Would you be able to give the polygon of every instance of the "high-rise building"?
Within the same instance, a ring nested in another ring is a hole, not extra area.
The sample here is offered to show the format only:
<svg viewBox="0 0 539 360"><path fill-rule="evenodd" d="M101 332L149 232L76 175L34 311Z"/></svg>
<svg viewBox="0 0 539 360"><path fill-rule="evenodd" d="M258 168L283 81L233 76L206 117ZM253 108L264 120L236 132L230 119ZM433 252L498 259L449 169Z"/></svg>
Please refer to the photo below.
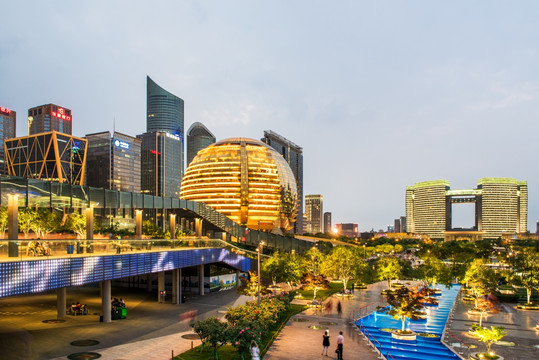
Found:
<svg viewBox="0 0 539 360"><path fill-rule="evenodd" d="M314 234L322 232L323 216L323 196L318 194L316 195L305 195L305 211L307 222L305 228L305 232L312 234Z"/></svg>
<svg viewBox="0 0 539 360"><path fill-rule="evenodd" d="M190 127L187 132L187 157L186 162L187 166L190 164L199 151L203 149L216 142L216 138L203 124L199 122L194 122Z"/></svg>
<svg viewBox="0 0 539 360"><path fill-rule="evenodd" d="M390 233L394 233L395 231L395 229L393 225L387 225L387 232Z"/></svg>
<svg viewBox="0 0 539 360"><path fill-rule="evenodd" d="M37 179L46 180L79 185L84 185L85 179L85 168L87 141L84 139L54 131L50 132L5 140L6 159L9 175Z"/></svg>
<svg viewBox="0 0 539 360"><path fill-rule="evenodd" d="M407 232L406 222L406 218L405 216L401 216L400 219L400 232L405 233Z"/></svg>
<svg viewBox="0 0 539 360"><path fill-rule="evenodd" d="M394 225L393 229L395 233L400 233L401 231L401 226L400 219L395 219L394 221Z"/></svg>
<svg viewBox="0 0 539 360"><path fill-rule="evenodd" d="M335 225L338 234L341 235L353 238L354 237L358 237L358 224L356 223L339 223Z"/></svg>
<svg viewBox="0 0 539 360"><path fill-rule="evenodd" d="M332 229L332 213L330 212L325 212L323 215L323 222L324 224L323 228L323 232L327 234L327 233L331 233Z"/></svg>
<svg viewBox="0 0 539 360"><path fill-rule="evenodd" d="M8 174L8 171L6 163L5 156L4 141L8 139L16 137L16 112L8 108L4 107L0 107L0 174Z"/></svg>
<svg viewBox="0 0 539 360"><path fill-rule="evenodd" d="M115 131L112 136L109 131L103 132L85 135L88 143L86 167L87 167L86 175L87 185L89 186L121 191L132 192L141 192L141 140Z"/></svg>
<svg viewBox="0 0 539 360"><path fill-rule="evenodd" d="M47 104L31 108L28 111L28 125L29 135L39 134L52 131L56 131L60 133L71 135L72 133L72 113L70 109L53 104Z"/></svg>
<svg viewBox="0 0 539 360"><path fill-rule="evenodd" d="M422 182L406 188L406 231L424 234L434 238L450 240L455 239L470 239L474 240L485 238L489 239L498 238L504 235L522 233L527 232L527 211L528 195L527 182L509 178L483 178L478 181L477 189L455 190L450 190L449 182L445 180L439 180ZM470 203L475 204L475 225L470 229L452 229L452 204Z"/></svg>
<svg viewBox="0 0 539 360"><path fill-rule="evenodd" d="M260 140L273 148L282 155L291 168L297 183L299 207L298 208L298 215L296 223L294 225L294 233L300 234L304 228L303 223L303 214L304 210L303 203L303 149L291 141L270 130L264 131L264 137ZM320 222L320 232L321 230L322 222Z"/></svg>
<svg viewBox="0 0 539 360"><path fill-rule="evenodd" d="M184 173L184 103L182 99L168 92L155 83L151 78L147 77L147 132L136 137L142 140L141 149L141 191L146 194L169 197L179 197L181 181Z"/></svg>
<svg viewBox="0 0 539 360"><path fill-rule="evenodd" d="M150 195L179 198L180 194L180 188L183 171L181 158L183 154L182 147L182 141L179 137L167 132L147 132L136 137L142 141L141 146L141 192Z"/></svg>

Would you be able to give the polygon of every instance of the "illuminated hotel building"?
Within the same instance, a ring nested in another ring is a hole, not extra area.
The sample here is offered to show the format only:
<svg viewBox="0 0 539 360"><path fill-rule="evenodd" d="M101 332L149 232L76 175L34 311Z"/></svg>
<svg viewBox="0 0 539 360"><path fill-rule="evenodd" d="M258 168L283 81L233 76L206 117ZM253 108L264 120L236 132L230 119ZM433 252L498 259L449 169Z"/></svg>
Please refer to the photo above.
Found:
<svg viewBox="0 0 539 360"><path fill-rule="evenodd" d="M112 136L109 131L85 135L88 142L86 169L87 186L103 188L107 189L137 193L141 191L141 140L115 131Z"/></svg>
<svg viewBox="0 0 539 360"><path fill-rule="evenodd" d="M14 138L16 135L16 112L8 108L0 106L0 174L8 174L8 171L5 159L5 155L4 142L7 139Z"/></svg>
<svg viewBox="0 0 539 360"><path fill-rule="evenodd" d="M341 235L353 238L358 236L359 232L357 223L340 223L335 225L338 234Z"/></svg>
<svg viewBox="0 0 539 360"><path fill-rule="evenodd" d="M303 232L303 149L291 141L270 130L264 131L264 137L260 140L273 148L280 154L281 154L290 167L296 180L298 192L298 213L297 220L294 225L294 233L299 234Z"/></svg>
<svg viewBox="0 0 539 360"><path fill-rule="evenodd" d="M155 83L151 78L147 77L147 132L136 137L142 141L141 146L141 191L145 194L168 197L179 197L180 187L184 171L184 100L168 92Z"/></svg>
<svg viewBox="0 0 539 360"><path fill-rule="evenodd" d="M83 139L54 131L50 132L5 140L6 159L8 168L9 175L36 179L47 180L79 185L84 185L87 142Z"/></svg>
<svg viewBox="0 0 539 360"><path fill-rule="evenodd" d="M523 233L527 231L527 212L528 194L526 181L519 181L509 178L483 178L478 181L477 189L451 190L447 180L437 180L417 183L406 188L406 231L414 233L425 234L432 238L449 240L458 239L467 239L476 240L485 238L489 239L498 238L503 235ZM475 226L471 229L452 229L452 204L471 203L475 204Z"/></svg>
<svg viewBox="0 0 539 360"><path fill-rule="evenodd" d="M30 108L28 111L28 125L29 135L39 134L52 131L56 131L60 133L71 135L72 133L72 114L71 110L54 104L48 104Z"/></svg>
<svg viewBox="0 0 539 360"><path fill-rule="evenodd" d="M305 232L312 234L321 233L323 224L323 195L305 195L305 211L306 217Z"/></svg>
<svg viewBox="0 0 539 360"><path fill-rule="evenodd" d="M220 141L204 149L200 150L186 170L181 189L181 198L184 199L202 202L227 216L238 224L246 226L252 229L259 229L271 231L275 229L290 230L297 215L297 193L296 182L292 171L282 156L272 148L258 140L243 138L233 138Z"/></svg>
<svg viewBox="0 0 539 360"><path fill-rule="evenodd" d="M190 127L187 132L187 157L186 162L187 166L190 164L199 151L203 149L216 142L216 138L203 124L199 122L194 122Z"/></svg>

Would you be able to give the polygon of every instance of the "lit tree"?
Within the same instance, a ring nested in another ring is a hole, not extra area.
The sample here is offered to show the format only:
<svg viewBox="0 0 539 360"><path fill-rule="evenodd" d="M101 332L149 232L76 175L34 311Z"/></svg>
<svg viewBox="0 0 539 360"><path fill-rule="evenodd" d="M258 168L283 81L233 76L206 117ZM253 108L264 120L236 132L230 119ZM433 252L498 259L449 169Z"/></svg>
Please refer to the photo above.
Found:
<svg viewBox="0 0 539 360"><path fill-rule="evenodd" d="M402 271L402 267L399 262L397 258L393 257L384 257L379 259L376 266L378 278L381 280L386 280L388 284L388 287L391 287L391 280L398 279L401 275Z"/></svg>
<svg viewBox="0 0 539 360"><path fill-rule="evenodd" d="M68 215L66 222L66 228L67 228L77 234L79 238L84 238L86 234L86 217L76 212L73 213Z"/></svg>
<svg viewBox="0 0 539 360"><path fill-rule="evenodd" d="M363 262L356 249L349 246L338 246L333 249L330 254L326 256L322 264L321 274L342 281L344 289L347 288L348 281L356 275L356 269L360 268Z"/></svg>
<svg viewBox="0 0 539 360"><path fill-rule="evenodd" d="M471 288L473 295L475 299L475 307L478 308L478 301L481 296L488 295L495 289L496 285L496 281L495 274L493 270L486 267L485 260L481 259L475 259L469 266L467 270L465 275L464 280L469 288Z"/></svg>
<svg viewBox="0 0 539 360"><path fill-rule="evenodd" d="M37 210L35 220L32 226L32 230L39 236L37 237L45 238L49 234L54 231L58 228L60 224L61 218L60 213L46 209L41 208Z"/></svg>
<svg viewBox="0 0 539 360"><path fill-rule="evenodd" d="M405 330L406 319L417 320L422 313L423 306L420 302L421 298L416 291L415 293L407 287L403 287L398 289L393 293L388 294L387 298L387 302L390 306L390 308L379 308L379 310L387 313L396 319L400 319L402 323L401 331Z"/></svg>
<svg viewBox="0 0 539 360"><path fill-rule="evenodd" d="M491 346L495 343L502 339L507 333L503 327L499 327L491 326L491 328L482 327L475 324L472 327L473 330L472 335L476 336L480 342L485 343L487 353L490 353Z"/></svg>
<svg viewBox="0 0 539 360"><path fill-rule="evenodd" d="M24 233L26 239L27 238L29 233L32 229L36 220L36 213L33 209L29 208L24 208L18 211L18 222L20 230Z"/></svg>
<svg viewBox="0 0 539 360"><path fill-rule="evenodd" d="M7 207L3 206L2 206L0 208L0 231L2 234L2 238L6 237L5 236L5 232L8 230L8 216Z"/></svg>
<svg viewBox="0 0 539 360"><path fill-rule="evenodd" d="M440 283L447 286L451 286L451 273L449 268L440 260L434 257L430 256L418 267L420 276L425 282L427 287L429 287L435 283Z"/></svg>
<svg viewBox="0 0 539 360"><path fill-rule="evenodd" d="M299 280L301 276L300 265L298 257L296 255L283 252L275 252L272 257L266 259L262 265L262 273L263 277L271 279L273 286L280 282L287 282L291 287L291 283Z"/></svg>
<svg viewBox="0 0 539 360"><path fill-rule="evenodd" d="M531 304L531 297L533 289L539 286L539 255L534 249L530 248L525 250L510 259L513 266L513 270L510 276L511 280L517 285L525 287L527 292L527 304Z"/></svg>

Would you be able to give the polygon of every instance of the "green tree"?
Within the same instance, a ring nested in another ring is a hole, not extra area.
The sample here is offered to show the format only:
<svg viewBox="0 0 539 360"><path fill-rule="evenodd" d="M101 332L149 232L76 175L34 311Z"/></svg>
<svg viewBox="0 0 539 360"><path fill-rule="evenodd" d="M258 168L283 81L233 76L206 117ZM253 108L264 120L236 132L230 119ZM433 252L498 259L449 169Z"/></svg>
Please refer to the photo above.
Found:
<svg viewBox="0 0 539 360"><path fill-rule="evenodd" d="M72 231L77 234L80 239L84 238L86 234L86 217L76 212L73 213L68 215L67 220L66 218L65 226L67 229Z"/></svg>
<svg viewBox="0 0 539 360"><path fill-rule="evenodd" d="M399 262L397 258L393 257L383 257L378 260L376 266L378 279L387 281L389 287L391 287L391 280L398 279L401 275L402 271L402 267Z"/></svg>
<svg viewBox="0 0 539 360"><path fill-rule="evenodd" d="M450 269L444 264L444 262L436 258L430 256L425 259L424 263L419 266L418 271L420 278L424 280L428 288L435 283L439 283L447 286L451 286L452 282Z"/></svg>
<svg viewBox="0 0 539 360"><path fill-rule="evenodd" d="M199 335L204 344L209 344L213 348L213 352L210 358L214 355L216 359L219 359L218 352L218 348L226 344L227 342L227 336L226 332L227 328L227 324L215 317L212 317L205 320L200 320L193 324L193 328L195 332Z"/></svg>
<svg viewBox="0 0 539 360"><path fill-rule="evenodd" d="M323 253L318 250L318 248L314 246L306 252L305 252L301 260L301 273L304 275L308 273L312 273L315 277L319 273L323 262L325 257Z"/></svg>
<svg viewBox="0 0 539 360"><path fill-rule="evenodd" d="M32 229L36 220L36 211L32 209L27 207L27 208L20 209L18 213L18 220L19 228L24 234L26 239L28 238L28 234Z"/></svg>
<svg viewBox="0 0 539 360"><path fill-rule="evenodd" d="M361 267L363 262L360 255L358 254L357 249L349 246L337 246L325 258L322 264L321 273L326 276L335 279L337 279L343 282L343 286L346 290L349 280L352 279L357 274L357 270Z"/></svg>
<svg viewBox="0 0 539 360"><path fill-rule="evenodd" d="M3 206L2 206L0 208L0 231L2 234L2 238L6 237L5 236L5 232L8 230L8 216L7 207Z"/></svg>
<svg viewBox="0 0 539 360"><path fill-rule="evenodd" d="M496 278L495 274L493 270L486 267L486 263L484 259L476 259L469 265L465 275L464 280L466 283L467 287L471 289L472 293L475 298L475 307L478 308L478 301L481 296L487 295L494 291L496 287Z"/></svg>
<svg viewBox="0 0 539 360"><path fill-rule="evenodd" d="M533 248L527 248L515 256L510 258L513 269L511 272L510 277L511 281L516 285L522 286L526 288L527 296L527 303L530 304L531 300L532 291L539 286L539 255Z"/></svg>
<svg viewBox="0 0 539 360"><path fill-rule="evenodd" d="M401 331L405 330L406 319L417 320L422 313L423 306L420 301L422 297L415 293L407 287L403 287L387 295L387 303L391 306L388 308L380 308L379 310L387 313L397 320L401 319L402 325Z"/></svg>
<svg viewBox="0 0 539 360"><path fill-rule="evenodd" d="M492 345L502 339L507 333L503 327L496 327L491 325L491 329L484 327L475 324L471 326L473 330L472 335L476 336L480 342L485 343L486 349L486 353L489 353Z"/></svg>
<svg viewBox="0 0 539 360"><path fill-rule="evenodd" d="M36 213L36 217L32 227L32 228L39 238L45 238L49 234L59 228L61 220L61 217L59 213L55 211L50 211L49 209L39 208Z"/></svg>
<svg viewBox="0 0 539 360"><path fill-rule="evenodd" d="M265 260L262 265L262 276L271 280L274 285L281 282L287 282L291 287L291 283L298 281L301 277L300 263L298 259L297 255L284 252L280 252L276 251L273 256Z"/></svg>

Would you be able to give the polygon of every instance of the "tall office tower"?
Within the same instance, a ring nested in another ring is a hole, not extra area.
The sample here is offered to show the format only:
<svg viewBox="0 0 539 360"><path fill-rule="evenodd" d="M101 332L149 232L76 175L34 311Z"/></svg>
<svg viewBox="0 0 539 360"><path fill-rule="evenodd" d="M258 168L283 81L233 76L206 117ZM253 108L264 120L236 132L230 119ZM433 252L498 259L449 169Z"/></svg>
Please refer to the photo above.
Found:
<svg viewBox="0 0 539 360"><path fill-rule="evenodd" d="M216 142L216 138L203 124L199 122L194 122L190 127L187 132L187 154L186 165L188 166L192 161L199 151L203 149Z"/></svg>
<svg viewBox="0 0 539 360"><path fill-rule="evenodd" d="M305 211L306 215L307 223L305 228L308 233L314 234L322 232L323 216L323 195L305 195Z"/></svg>
<svg viewBox="0 0 539 360"><path fill-rule="evenodd" d="M536 226L536 234L538 234L539 236L539 221L537 221Z"/></svg>
<svg viewBox="0 0 539 360"><path fill-rule="evenodd" d="M395 233L399 233L401 232L400 219L395 219L394 221L394 225L393 229Z"/></svg>
<svg viewBox="0 0 539 360"><path fill-rule="evenodd" d="M332 229L332 213L330 212L325 212L323 215L323 222L324 224L323 228L323 232L327 234L327 233L331 233Z"/></svg>
<svg viewBox="0 0 539 360"><path fill-rule="evenodd" d="M303 221L303 214L304 210L303 203L303 149L291 141L270 130L266 130L264 133L264 137L261 141L272 147L283 156L291 168L296 180L298 192L298 199L299 203L297 220L294 226L294 233L300 234L304 228ZM320 222L319 233L321 230L322 222Z"/></svg>
<svg viewBox="0 0 539 360"><path fill-rule="evenodd" d="M504 233L523 233L527 231L527 185L525 181L517 181L516 179L502 178L483 178L478 181L478 189L482 190L480 207L481 221L481 230L485 232L485 237L492 238L500 237Z"/></svg>
<svg viewBox="0 0 539 360"><path fill-rule="evenodd" d="M88 143L86 166L86 177L88 186L130 192L141 192L141 140L115 131L112 136L109 131L99 133L89 134L85 137Z"/></svg>
<svg viewBox="0 0 539 360"><path fill-rule="evenodd" d="M142 140L141 149L141 191L146 194L169 197L179 197L181 181L184 173L184 103L182 99L168 92L156 84L151 78L147 77L147 132L136 137Z"/></svg>
<svg viewBox="0 0 539 360"><path fill-rule="evenodd" d="M16 137L16 112L12 110L5 107L0 107L0 174L8 174L8 169L6 164L4 144L4 140Z"/></svg>
<svg viewBox="0 0 539 360"><path fill-rule="evenodd" d="M406 222L406 218L405 216L401 216L400 219L400 232L405 233L407 232Z"/></svg>
<svg viewBox="0 0 539 360"><path fill-rule="evenodd" d="M72 114L71 110L54 104L48 104L30 108L28 111L28 125L29 135L39 134L46 132L55 131L70 135L72 134Z"/></svg>
<svg viewBox="0 0 539 360"><path fill-rule="evenodd" d="M181 139L170 133L166 132L148 132L136 137L142 141L141 148L141 192L147 194L159 196L179 198L181 181L183 175L182 160L182 152Z"/></svg>
<svg viewBox="0 0 539 360"><path fill-rule="evenodd" d="M434 238L444 238L444 232L446 229L446 214L448 213L446 207L446 193L449 189L449 182L445 180L436 180L417 183L413 186L407 187L406 200L407 229L411 232L426 234ZM413 212L408 208L412 206Z"/></svg>

